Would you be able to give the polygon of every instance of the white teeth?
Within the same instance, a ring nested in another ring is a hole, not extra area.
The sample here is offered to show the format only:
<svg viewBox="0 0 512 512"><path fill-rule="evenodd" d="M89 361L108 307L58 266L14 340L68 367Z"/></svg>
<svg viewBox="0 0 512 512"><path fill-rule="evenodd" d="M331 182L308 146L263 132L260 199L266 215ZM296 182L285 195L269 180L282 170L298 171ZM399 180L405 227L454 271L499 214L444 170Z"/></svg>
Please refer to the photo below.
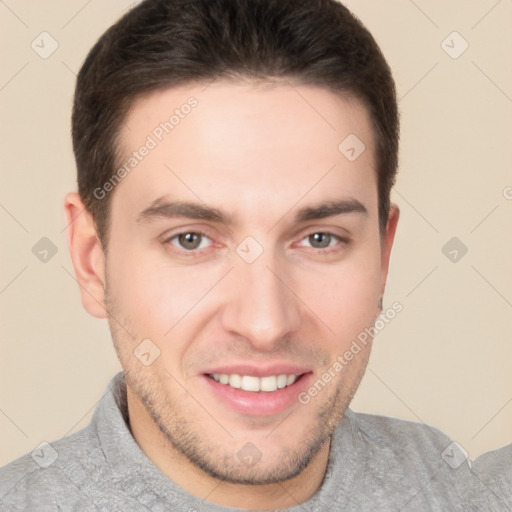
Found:
<svg viewBox="0 0 512 512"><path fill-rule="evenodd" d="M242 376L241 380L241 384L240 388L246 391L251 391L256 392L260 390L260 380L258 377L250 376Z"/></svg>
<svg viewBox="0 0 512 512"><path fill-rule="evenodd" d="M257 392L261 391L266 392L273 392L279 389L282 389L294 383L297 379L298 375L292 374L288 375L284 374L273 376L268 376L260 378L255 376L232 374L231 375L214 373L211 376L214 380L222 384L228 385L234 388L252 392Z"/></svg>
<svg viewBox="0 0 512 512"><path fill-rule="evenodd" d="M268 392L272 392L276 390L277 388L277 377L275 376L268 376L260 379L260 390L263 391Z"/></svg>
<svg viewBox="0 0 512 512"><path fill-rule="evenodd" d="M233 374L229 376L229 385L232 387L236 388L240 388L241 386L241 376L237 374Z"/></svg>
<svg viewBox="0 0 512 512"><path fill-rule="evenodd" d="M277 377L277 388L280 389L286 387L287 383L287 375L283 374L282 374Z"/></svg>

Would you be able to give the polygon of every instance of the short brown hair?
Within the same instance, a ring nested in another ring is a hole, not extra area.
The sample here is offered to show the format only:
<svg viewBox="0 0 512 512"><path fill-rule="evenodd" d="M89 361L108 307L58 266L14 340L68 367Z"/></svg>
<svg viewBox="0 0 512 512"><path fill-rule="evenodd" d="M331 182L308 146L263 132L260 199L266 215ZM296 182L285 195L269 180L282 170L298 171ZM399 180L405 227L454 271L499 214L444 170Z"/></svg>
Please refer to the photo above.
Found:
<svg viewBox="0 0 512 512"><path fill-rule="evenodd" d="M123 120L135 98L156 89L194 82L239 76L260 79L289 78L303 84L321 86L335 92L355 94L368 108L375 133L380 230L384 232L390 207L390 192L395 180L398 161L399 123L395 86L389 67L372 35L350 11L336 0L145 0L126 14L104 33L88 54L77 78L72 120L73 145L77 168L79 194L87 209L92 213L100 239L106 248L110 198L98 199L94 192L111 178L119 161L118 137Z"/></svg>

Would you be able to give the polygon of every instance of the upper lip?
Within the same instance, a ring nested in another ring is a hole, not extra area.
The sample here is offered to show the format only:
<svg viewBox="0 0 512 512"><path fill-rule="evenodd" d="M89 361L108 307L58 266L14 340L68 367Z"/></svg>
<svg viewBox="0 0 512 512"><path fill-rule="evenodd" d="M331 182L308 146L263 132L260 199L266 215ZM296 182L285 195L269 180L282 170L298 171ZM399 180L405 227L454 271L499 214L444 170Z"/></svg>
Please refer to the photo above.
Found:
<svg viewBox="0 0 512 512"><path fill-rule="evenodd" d="M290 375L292 374L299 375L310 372L312 370L307 367L285 362L280 363L274 362L275 363L264 365L256 365L252 363L229 364L217 366L208 369L201 373L210 375L213 374L234 374L259 377L274 376L283 374Z"/></svg>

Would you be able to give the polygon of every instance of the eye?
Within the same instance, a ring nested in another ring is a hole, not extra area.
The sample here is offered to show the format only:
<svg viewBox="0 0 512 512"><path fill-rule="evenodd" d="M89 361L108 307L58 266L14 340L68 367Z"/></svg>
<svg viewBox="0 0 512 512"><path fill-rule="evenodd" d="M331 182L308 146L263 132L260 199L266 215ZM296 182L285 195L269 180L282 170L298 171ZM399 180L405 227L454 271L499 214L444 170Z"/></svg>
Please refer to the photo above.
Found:
<svg viewBox="0 0 512 512"><path fill-rule="evenodd" d="M310 234L301 240L307 242L308 246L317 249L326 249L335 245L342 240L339 236L326 232L316 232Z"/></svg>
<svg viewBox="0 0 512 512"><path fill-rule="evenodd" d="M187 251L193 251L198 249L202 249L208 246L209 238L205 234L198 232L187 232L174 235L166 241L169 243L180 249L184 249Z"/></svg>

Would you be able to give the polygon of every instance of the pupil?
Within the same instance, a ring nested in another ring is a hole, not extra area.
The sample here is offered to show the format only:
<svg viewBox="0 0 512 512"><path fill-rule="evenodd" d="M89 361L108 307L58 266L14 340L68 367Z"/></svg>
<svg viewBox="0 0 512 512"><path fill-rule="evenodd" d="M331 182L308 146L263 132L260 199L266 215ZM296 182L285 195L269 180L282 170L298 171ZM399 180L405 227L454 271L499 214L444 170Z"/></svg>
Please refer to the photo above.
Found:
<svg viewBox="0 0 512 512"><path fill-rule="evenodd" d="M199 234L195 233L188 233L180 235L179 240L180 243L184 248L189 249L193 249L197 248L200 244L201 240L201 236Z"/></svg>
<svg viewBox="0 0 512 512"><path fill-rule="evenodd" d="M313 247L322 248L324 248L329 247L331 239L331 235L324 233L316 233L312 235L310 235L310 242Z"/></svg>

